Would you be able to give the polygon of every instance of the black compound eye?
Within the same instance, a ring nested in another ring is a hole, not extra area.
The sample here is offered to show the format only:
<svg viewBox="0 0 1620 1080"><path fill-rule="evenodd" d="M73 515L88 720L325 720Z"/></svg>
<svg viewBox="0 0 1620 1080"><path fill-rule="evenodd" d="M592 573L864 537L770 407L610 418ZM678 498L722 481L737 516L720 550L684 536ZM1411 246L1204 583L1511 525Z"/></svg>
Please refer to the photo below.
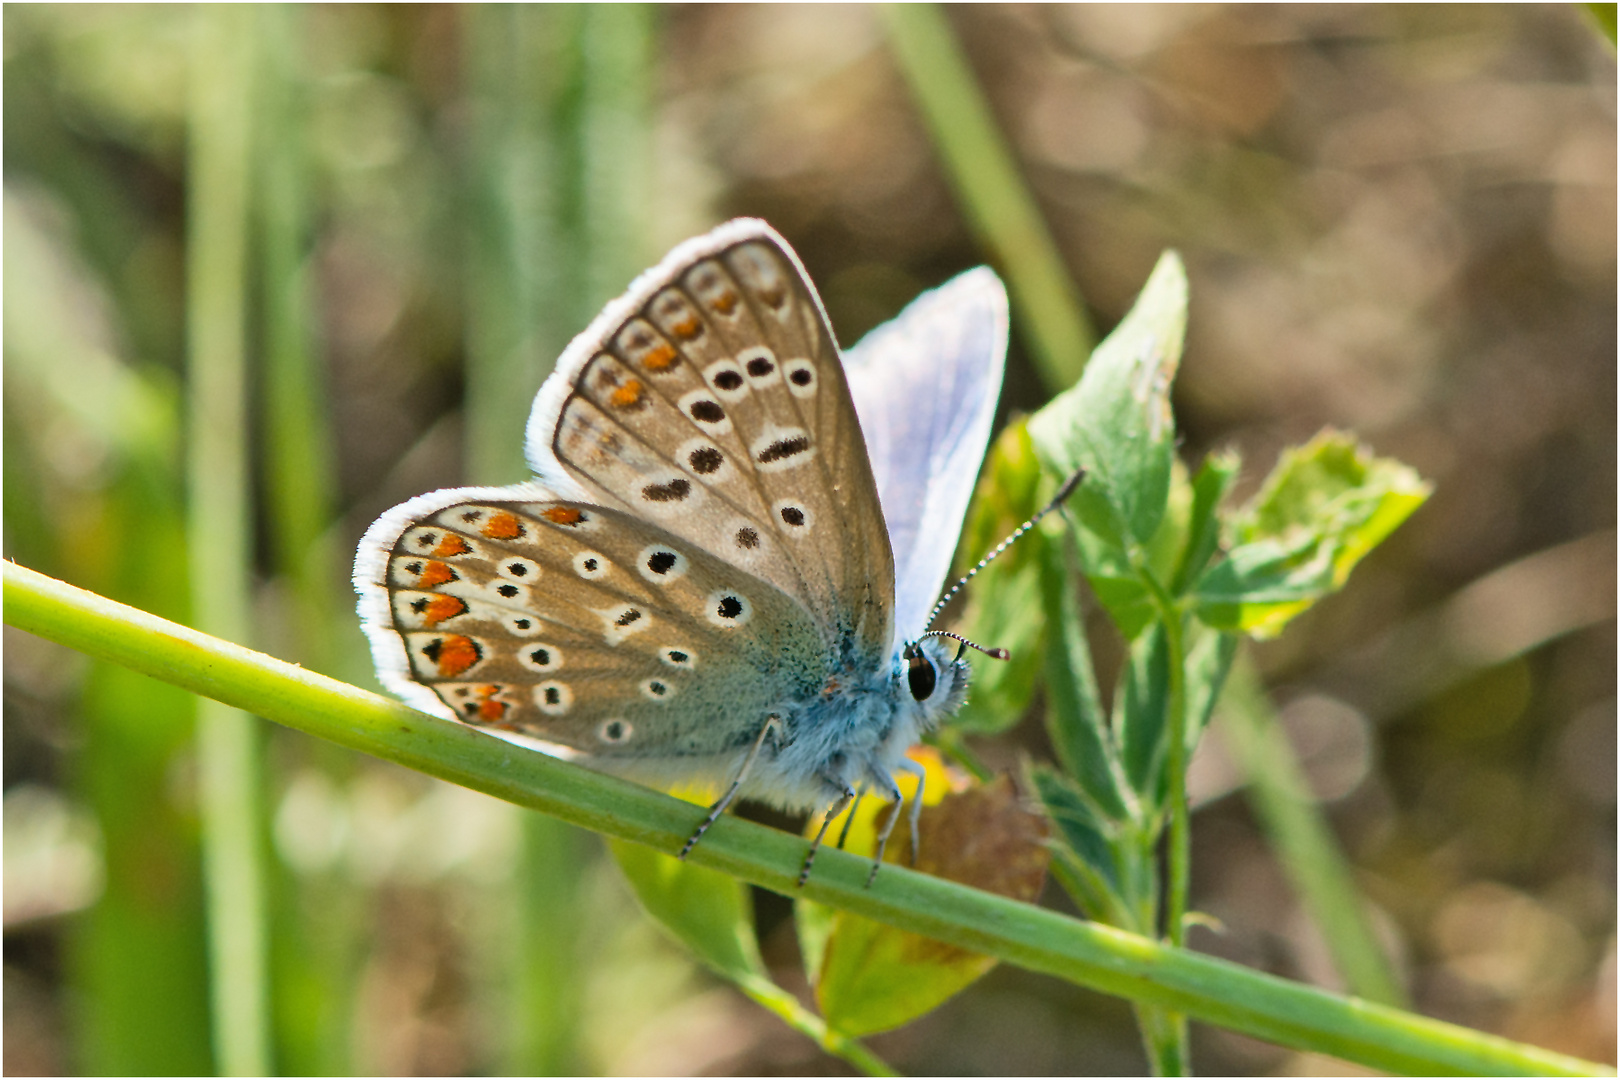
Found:
<svg viewBox="0 0 1620 1080"><path fill-rule="evenodd" d="M907 675L909 688L914 700L920 702L929 699L936 688L937 674L933 663L920 652L910 655Z"/></svg>

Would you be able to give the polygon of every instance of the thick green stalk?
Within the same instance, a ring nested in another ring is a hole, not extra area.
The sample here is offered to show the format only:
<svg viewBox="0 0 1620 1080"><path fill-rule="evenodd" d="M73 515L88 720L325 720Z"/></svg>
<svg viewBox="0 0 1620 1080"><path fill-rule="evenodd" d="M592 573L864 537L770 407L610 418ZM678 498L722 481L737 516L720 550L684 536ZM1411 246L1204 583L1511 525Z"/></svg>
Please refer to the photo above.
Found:
<svg viewBox="0 0 1620 1080"><path fill-rule="evenodd" d="M1290 1047L1328 1054L1375 1068L1421 1074L1518 1074L1613 1075L1603 1066L1356 999L1346 998L895 866L867 888L868 860L833 849L820 853L816 873L800 893L795 884L807 842L792 835L727 816L719 821L693 851L690 860L786 895L798 895L996 958ZM9 562L4 568L5 620L17 627L315 735L607 834L673 853L685 842L704 810L646 788L514 746L467 727L427 716L376 695L96 596Z"/></svg>
<svg viewBox="0 0 1620 1080"><path fill-rule="evenodd" d="M1096 340L1080 296L979 85L941 8L931 3L880 5L894 55L930 130L949 179L973 229L1007 277L1018 324L1027 329L1038 368L1048 388L1055 393L1074 384Z"/></svg>

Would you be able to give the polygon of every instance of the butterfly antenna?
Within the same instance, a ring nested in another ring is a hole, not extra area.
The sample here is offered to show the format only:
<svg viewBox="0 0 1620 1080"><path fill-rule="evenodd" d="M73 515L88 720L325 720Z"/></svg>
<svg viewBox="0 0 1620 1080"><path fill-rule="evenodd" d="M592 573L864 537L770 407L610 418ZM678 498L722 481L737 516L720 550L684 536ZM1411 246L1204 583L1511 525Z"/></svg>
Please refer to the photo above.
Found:
<svg viewBox="0 0 1620 1080"><path fill-rule="evenodd" d="M935 636L946 636L1000 659L1006 659L1008 655L1004 649L991 650L983 648L956 635L940 631L926 631L946 606L974 576L1000 555L1031 529L1048 514L1059 507L1073 492L1085 475L1085 470L1080 468L1068 477L1050 502L1016 529L955 583L938 601L931 612L922 637Z"/></svg>
<svg viewBox="0 0 1620 1080"><path fill-rule="evenodd" d="M925 638L937 636L949 638L958 641L962 647L957 653L958 660L967 647L981 652L993 658L1004 660L1010 658L1010 654L1005 648L986 648L956 633L940 630L931 630L922 634L919 638Z"/></svg>

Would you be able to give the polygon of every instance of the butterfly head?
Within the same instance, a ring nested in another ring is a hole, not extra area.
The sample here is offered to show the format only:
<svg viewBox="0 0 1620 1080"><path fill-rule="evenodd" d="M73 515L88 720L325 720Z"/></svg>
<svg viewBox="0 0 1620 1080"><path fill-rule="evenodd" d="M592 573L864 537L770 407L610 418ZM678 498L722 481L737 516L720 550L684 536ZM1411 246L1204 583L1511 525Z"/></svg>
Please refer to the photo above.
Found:
<svg viewBox="0 0 1620 1080"><path fill-rule="evenodd" d="M898 675L904 695L910 698L921 714L920 729L927 730L933 728L945 717L955 713L965 701L970 678L969 666L961 657L961 649L947 644L936 637L928 637L907 645L901 650Z"/></svg>

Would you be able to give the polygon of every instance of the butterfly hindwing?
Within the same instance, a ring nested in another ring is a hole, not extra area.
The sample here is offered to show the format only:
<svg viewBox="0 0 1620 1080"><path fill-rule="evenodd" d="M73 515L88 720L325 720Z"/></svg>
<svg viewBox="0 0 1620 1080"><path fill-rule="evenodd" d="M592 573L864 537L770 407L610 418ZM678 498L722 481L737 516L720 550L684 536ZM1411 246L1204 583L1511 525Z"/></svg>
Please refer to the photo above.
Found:
<svg viewBox="0 0 1620 1080"><path fill-rule="evenodd" d="M758 734L733 722L739 714L764 718L776 702L812 693L825 665L823 639L800 606L774 588L656 527L609 508L547 498L536 488L443 491L394 523L386 555L369 573L380 602L367 611L369 631L393 635L399 647L389 652L398 678L430 689L457 720L517 732L604 759L691 760L692 771L703 772L703 759L726 755Z"/></svg>
<svg viewBox="0 0 1620 1080"><path fill-rule="evenodd" d="M860 430L836 346L812 287L782 241L761 222L736 222L677 250L570 346L553 377L566 383L567 392L541 393L531 425L531 458L542 477L560 471L599 501L651 522L770 583L808 609L830 642L852 642L858 657L876 657L889 647L894 564Z"/></svg>

